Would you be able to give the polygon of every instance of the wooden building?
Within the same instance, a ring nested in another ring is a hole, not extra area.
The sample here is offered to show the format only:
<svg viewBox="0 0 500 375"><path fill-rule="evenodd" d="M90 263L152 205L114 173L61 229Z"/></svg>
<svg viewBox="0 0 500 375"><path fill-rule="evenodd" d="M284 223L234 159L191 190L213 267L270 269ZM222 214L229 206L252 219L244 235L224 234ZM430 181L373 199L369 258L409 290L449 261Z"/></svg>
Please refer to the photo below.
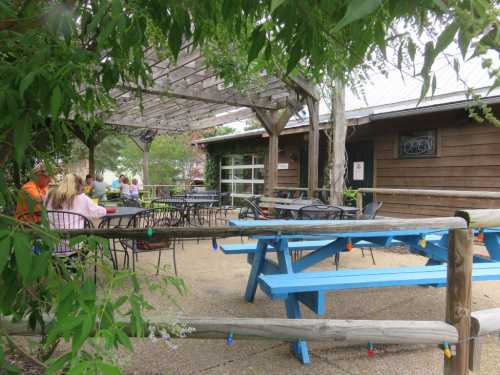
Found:
<svg viewBox="0 0 500 375"><path fill-rule="evenodd" d="M348 168L347 185L354 188L365 187L423 189L500 191L500 129L488 123L479 123L469 117L469 112L465 109L472 104L467 101L455 102L374 114L358 113L347 113L349 128L347 142ZM235 198L263 194L269 172L265 167L269 141L267 133L259 129L245 133L233 134L200 140L195 143L203 146L209 155L219 155L220 177L219 182L221 190L230 192ZM308 154L308 122L290 121L279 137L279 148L277 188L306 188L309 171ZM500 208L500 201L481 199L437 198L379 195L374 198L384 202L381 214L387 216L410 217L440 216L452 214L456 208ZM326 118L320 117L320 132L318 166L319 186L324 186L326 174L327 140L323 130L329 126ZM500 113L500 96L485 98L498 119Z"/></svg>

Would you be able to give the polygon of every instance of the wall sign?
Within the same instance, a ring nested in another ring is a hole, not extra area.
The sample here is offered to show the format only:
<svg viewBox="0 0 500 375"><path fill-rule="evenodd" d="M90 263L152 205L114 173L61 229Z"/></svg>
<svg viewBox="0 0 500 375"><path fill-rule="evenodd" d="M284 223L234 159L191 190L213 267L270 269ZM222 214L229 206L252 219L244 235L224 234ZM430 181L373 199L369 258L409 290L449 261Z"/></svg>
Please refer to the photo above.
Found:
<svg viewBox="0 0 500 375"><path fill-rule="evenodd" d="M353 180L356 181L360 181L364 180L364 162L362 161L357 161L353 163Z"/></svg>
<svg viewBox="0 0 500 375"><path fill-rule="evenodd" d="M284 170L289 169L289 164L287 163L278 163L278 170Z"/></svg>
<svg viewBox="0 0 500 375"><path fill-rule="evenodd" d="M436 129L426 130L400 133L399 144L399 158L416 158L434 156L436 155Z"/></svg>

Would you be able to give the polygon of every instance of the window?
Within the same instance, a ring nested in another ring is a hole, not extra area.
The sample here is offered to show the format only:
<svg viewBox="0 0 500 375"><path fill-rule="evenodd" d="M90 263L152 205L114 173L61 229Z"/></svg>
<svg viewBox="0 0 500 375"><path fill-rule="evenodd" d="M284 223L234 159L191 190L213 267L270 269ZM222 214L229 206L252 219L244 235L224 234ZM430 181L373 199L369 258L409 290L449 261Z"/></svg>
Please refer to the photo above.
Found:
<svg viewBox="0 0 500 375"><path fill-rule="evenodd" d="M247 198L256 195L262 195L264 188L264 156L260 154L239 154L237 155L226 155L221 160L221 183L220 187L222 192L227 192L231 193L231 200L233 205L236 198Z"/></svg>
<svg viewBox="0 0 500 375"><path fill-rule="evenodd" d="M436 156L437 147L436 142L436 129L432 129L430 130L422 130L400 133L399 138L399 158L419 158Z"/></svg>

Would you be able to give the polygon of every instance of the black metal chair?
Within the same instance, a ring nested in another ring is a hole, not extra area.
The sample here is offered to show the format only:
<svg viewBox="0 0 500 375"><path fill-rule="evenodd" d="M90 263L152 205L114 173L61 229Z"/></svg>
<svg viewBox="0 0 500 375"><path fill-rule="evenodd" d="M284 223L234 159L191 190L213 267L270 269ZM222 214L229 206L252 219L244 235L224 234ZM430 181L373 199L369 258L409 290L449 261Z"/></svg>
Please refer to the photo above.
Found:
<svg viewBox="0 0 500 375"><path fill-rule="evenodd" d="M142 205L140 201L134 199L122 198L122 203L123 207L142 207Z"/></svg>
<svg viewBox="0 0 500 375"><path fill-rule="evenodd" d="M382 206L384 202L380 202L374 201L365 206L360 217L360 219L367 220L371 220L375 219L377 214L379 210Z"/></svg>
<svg viewBox="0 0 500 375"><path fill-rule="evenodd" d="M311 205L305 206L299 209L297 217L300 220L338 220L342 218L343 213L342 209L334 206L318 204Z"/></svg>
<svg viewBox="0 0 500 375"><path fill-rule="evenodd" d="M80 214L71 211L55 210L48 210L41 215L46 215L50 229L90 229L94 228L93 223L86 217ZM82 243L70 244L69 240L64 239L58 242L54 249L54 255L64 259L67 269L71 271L76 271L76 262L84 263L88 254L86 253ZM97 258L94 258L94 282L97 282ZM103 255L103 249L99 247L101 258ZM114 268L114 261L111 256L111 260ZM95 257L99 256L96 252Z"/></svg>
<svg viewBox="0 0 500 375"><path fill-rule="evenodd" d="M91 221L83 215L70 211L48 210L46 212L49 225L51 229L89 229L94 227ZM54 255L59 256L70 256L79 253L82 248L82 244L80 243L70 245L68 240L61 240L56 246L54 250Z"/></svg>
<svg viewBox="0 0 500 375"><path fill-rule="evenodd" d="M265 214L261 208L258 205L255 199L243 199L245 205L241 207L238 216L239 219L268 220L269 216Z"/></svg>
<svg viewBox="0 0 500 375"><path fill-rule="evenodd" d="M126 248L125 241L127 240L120 238L110 238L108 241L111 257L113 264L114 269L118 271L118 253L123 253L123 268L130 263L129 256ZM115 217L104 217L99 224L98 228L103 229L120 228L122 229L127 228L130 216L117 216Z"/></svg>
<svg viewBox="0 0 500 375"><path fill-rule="evenodd" d="M164 228L178 226L181 222L180 211L168 207L163 207L159 208L155 208L139 212L130 218L127 228L141 229L154 228ZM132 252L132 268L135 272L135 267L136 255L149 252L158 252L157 271L157 275L159 272L162 251L172 251L173 263L175 275L177 275L177 270L175 249L175 240L133 240L124 242L126 248Z"/></svg>

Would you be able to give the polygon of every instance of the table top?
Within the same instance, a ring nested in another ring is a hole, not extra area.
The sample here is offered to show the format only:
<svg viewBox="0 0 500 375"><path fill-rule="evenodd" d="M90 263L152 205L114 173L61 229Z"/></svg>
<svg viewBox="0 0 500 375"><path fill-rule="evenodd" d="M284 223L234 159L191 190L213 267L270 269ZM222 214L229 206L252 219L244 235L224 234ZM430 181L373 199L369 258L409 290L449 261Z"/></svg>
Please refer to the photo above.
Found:
<svg viewBox="0 0 500 375"><path fill-rule="evenodd" d="M275 209L293 211L299 211L301 208L306 207L311 205L299 204L275 204L274 207ZM338 208L345 212L351 212L355 213L359 210L355 207L347 206L331 206L337 208ZM311 207L311 210L315 209Z"/></svg>
<svg viewBox="0 0 500 375"><path fill-rule="evenodd" d="M137 207L113 207L116 208L116 212L106 214L105 217L107 218L127 216L132 216L138 213L146 210L145 208Z"/></svg>
<svg viewBox="0 0 500 375"><path fill-rule="evenodd" d="M161 202L168 203L178 203L197 204L201 204L216 203L219 201L215 199L206 199L186 198L165 198L158 201L160 204Z"/></svg>

